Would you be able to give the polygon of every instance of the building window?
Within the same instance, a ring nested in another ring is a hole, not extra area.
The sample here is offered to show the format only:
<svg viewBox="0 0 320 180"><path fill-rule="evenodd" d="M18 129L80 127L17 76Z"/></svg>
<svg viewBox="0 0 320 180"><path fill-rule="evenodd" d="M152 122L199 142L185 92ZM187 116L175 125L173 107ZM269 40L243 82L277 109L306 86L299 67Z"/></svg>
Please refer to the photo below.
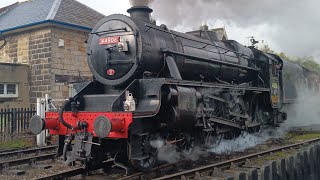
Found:
<svg viewBox="0 0 320 180"><path fill-rule="evenodd" d="M18 97L18 84L8 83L1 83L0 86L0 98L13 98Z"/></svg>

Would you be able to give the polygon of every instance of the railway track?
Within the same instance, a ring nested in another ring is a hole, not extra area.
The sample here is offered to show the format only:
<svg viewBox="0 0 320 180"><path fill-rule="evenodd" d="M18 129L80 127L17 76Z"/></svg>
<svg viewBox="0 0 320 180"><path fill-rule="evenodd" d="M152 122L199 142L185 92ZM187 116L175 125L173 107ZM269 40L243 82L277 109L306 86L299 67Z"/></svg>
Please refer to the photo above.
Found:
<svg viewBox="0 0 320 180"><path fill-rule="evenodd" d="M0 153L0 171L2 172L10 168L11 167L26 164L34 164L38 161L48 160L51 159L55 159L56 157L56 152L57 146L48 146L46 147L40 147L27 149L17 150L5 152Z"/></svg>
<svg viewBox="0 0 320 180"><path fill-rule="evenodd" d="M35 154L39 154L44 151L54 151L59 147L55 145L53 146L49 146L33 148L23 149L15 149L11 151L0 152L0 159L5 158L7 158L9 156L20 156L26 154L30 154L34 153Z"/></svg>
<svg viewBox="0 0 320 180"><path fill-rule="evenodd" d="M165 174L165 169L172 169L178 166L181 162L164 165L156 168L147 173L139 173L119 179L122 180L127 180L150 179L162 180L175 179L200 179L201 177L210 176L218 170L220 171L242 166L246 163L265 156L271 155L274 153L280 152L292 149L296 149L306 145L315 143L320 142L320 138L316 138L311 140L284 146L277 148L248 155L237 158L216 163L188 170L185 170L177 173L169 174ZM154 177L149 174L162 174L162 176Z"/></svg>
<svg viewBox="0 0 320 180"><path fill-rule="evenodd" d="M34 180L57 180L69 178L75 176L89 173L91 171L97 170L108 166L112 166L113 164L113 160L109 160L104 162L103 163L101 166L88 170L84 169L83 167L79 167L67 170L53 174L51 174L41 177L33 179Z"/></svg>

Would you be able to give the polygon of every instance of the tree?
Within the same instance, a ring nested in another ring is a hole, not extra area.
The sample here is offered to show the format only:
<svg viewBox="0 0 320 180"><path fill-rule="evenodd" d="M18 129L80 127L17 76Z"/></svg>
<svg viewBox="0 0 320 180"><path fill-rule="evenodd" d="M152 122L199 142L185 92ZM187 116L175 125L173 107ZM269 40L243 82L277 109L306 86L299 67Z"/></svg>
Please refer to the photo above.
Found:
<svg viewBox="0 0 320 180"><path fill-rule="evenodd" d="M276 54L283 59L290 61L290 57L285 54L284 52L279 52L281 53Z"/></svg>
<svg viewBox="0 0 320 180"><path fill-rule="evenodd" d="M262 48L260 48L258 49L266 53L275 53L266 43L265 46L264 44Z"/></svg>
<svg viewBox="0 0 320 180"><path fill-rule="evenodd" d="M308 57L300 57L296 58L294 62L295 62L300 65L310 70L320 72L320 66L314 59L314 57L310 56Z"/></svg>

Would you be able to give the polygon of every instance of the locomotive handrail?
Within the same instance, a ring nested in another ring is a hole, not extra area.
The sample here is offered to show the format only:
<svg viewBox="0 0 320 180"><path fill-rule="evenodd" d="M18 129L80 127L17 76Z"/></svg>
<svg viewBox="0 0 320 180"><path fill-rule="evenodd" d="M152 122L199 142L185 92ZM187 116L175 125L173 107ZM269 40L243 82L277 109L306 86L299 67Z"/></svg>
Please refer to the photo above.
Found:
<svg viewBox="0 0 320 180"><path fill-rule="evenodd" d="M224 65L235 67L249 70L258 72L260 70L258 69L249 67L241 65L231 63L222 61L219 61L215 59L210 59L201 57L188 54L182 53L175 51L164 49L161 51L164 53L175 54L173 55L183 56L187 58L195 59L201 61L208 63L215 63L219 64Z"/></svg>
<svg viewBox="0 0 320 180"><path fill-rule="evenodd" d="M99 35L101 33L105 33L117 31L123 31L128 32L127 28L125 27L123 28L113 29L104 31L92 32L89 34L94 34Z"/></svg>
<svg viewBox="0 0 320 180"><path fill-rule="evenodd" d="M219 55L224 54L224 56L231 57L235 57L228 54L227 53L232 51L227 51L219 53L221 52L219 51L214 51L206 49L205 48L206 51L217 54ZM203 49L207 46L209 45L205 45L205 47L199 48L193 46L185 45L185 47L189 47L199 49ZM241 57L246 55L239 55ZM250 60L250 58L247 58L247 60ZM253 59L252 57L251 59Z"/></svg>
<svg viewBox="0 0 320 180"><path fill-rule="evenodd" d="M146 24L144 25L150 28L156 29L163 32L168 33L172 35L179 36L177 37L183 38L185 39L194 41L208 45L214 46L215 47L220 48L227 51L228 52L232 52L238 55L243 57L247 57L249 59L255 59L245 54L237 52L238 51L234 51L224 47L219 46L215 44L210 41L212 43L204 42L206 41L201 41L197 39L193 38L189 38L178 34L171 31L169 31L156 27Z"/></svg>
<svg viewBox="0 0 320 180"><path fill-rule="evenodd" d="M123 60L117 59L115 60L110 60L109 59L108 64L134 64L136 61L136 59Z"/></svg>

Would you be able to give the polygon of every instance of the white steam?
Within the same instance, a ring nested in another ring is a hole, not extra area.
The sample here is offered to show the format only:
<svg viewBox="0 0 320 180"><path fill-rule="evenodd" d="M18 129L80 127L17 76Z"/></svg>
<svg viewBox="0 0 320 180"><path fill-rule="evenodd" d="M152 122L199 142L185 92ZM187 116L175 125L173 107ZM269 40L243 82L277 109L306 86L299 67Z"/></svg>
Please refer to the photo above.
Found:
<svg viewBox="0 0 320 180"><path fill-rule="evenodd" d="M154 0L130 0L130 5L133 6L149 6L149 4Z"/></svg>
<svg viewBox="0 0 320 180"><path fill-rule="evenodd" d="M308 90L304 89L305 90L300 90L298 93L298 101L290 107L288 109L288 120L283 124L288 128L299 126L310 126L318 124L320 124L320 93L318 93L312 90Z"/></svg>
<svg viewBox="0 0 320 180"><path fill-rule="evenodd" d="M167 143L162 139L151 141L151 146L158 149L158 158L159 160L171 163L176 162L182 160L189 160L196 161L200 159L209 155L209 153L224 154L230 154L236 152L242 152L248 149L264 143L270 139L275 138L282 138L290 130L294 127L309 126L314 128L316 123L320 130L320 93L304 89L298 92L298 98L295 104L292 104L284 109L284 111L288 112L288 117L286 121L276 128L272 127L264 127L261 133L240 135L240 136L236 138L231 140L227 140L223 139L218 145L212 144L212 148L208 149L203 149L199 147L194 147L192 151L183 151L181 152L177 151L177 146L174 144Z"/></svg>
<svg viewBox="0 0 320 180"><path fill-rule="evenodd" d="M256 145L265 143L268 140L272 138L279 138L286 134L285 128L281 127L280 127L276 129L272 128L273 129L266 129L261 132L262 133L252 134L247 134L243 136L241 135L237 138L230 140L222 140L220 144L219 145L215 147L210 149L209 151L212 152L219 154L230 154L236 152L241 152L245 151L245 150L256 146Z"/></svg>
<svg viewBox="0 0 320 180"><path fill-rule="evenodd" d="M161 139L159 139L150 142L151 146L158 149L158 159L165 162L172 163L177 162L181 160L187 160L196 161L200 159L201 157L205 157L208 156L208 152L205 151L198 147L194 147L191 152L186 150L179 152L181 151L177 151L177 147L175 144L165 143L165 141Z"/></svg>
<svg viewBox="0 0 320 180"><path fill-rule="evenodd" d="M282 0L155 0L150 4L154 11L153 15L157 21L167 24L170 29L177 29L187 31L198 28L202 22L208 22L209 27L215 26L221 22L226 26L229 33L229 37L235 37L238 41L250 35L260 36L256 38L264 38L270 43L276 45L278 51L283 51L294 56L308 56L313 55L320 58L320 41L317 41L318 33L320 30L320 20L319 22L320 13L319 8L320 4L320 0L306 0L302 1ZM238 30L245 27L247 33L253 34L244 34L243 37L238 35ZM265 28L258 31L256 26ZM238 27L231 32L232 27Z"/></svg>
<svg viewBox="0 0 320 180"><path fill-rule="evenodd" d="M255 147L256 145L261 144L272 138L281 138L293 128L302 127L318 127L320 130L320 94L317 92L305 89L298 91L298 98L296 103L290 105L284 109L288 114L287 120L283 123L277 128L271 128L263 130L261 134L249 134L245 136L241 136L235 139L231 140L224 140L216 147L209 150L214 153L223 154L237 152L241 152L249 148Z"/></svg>

